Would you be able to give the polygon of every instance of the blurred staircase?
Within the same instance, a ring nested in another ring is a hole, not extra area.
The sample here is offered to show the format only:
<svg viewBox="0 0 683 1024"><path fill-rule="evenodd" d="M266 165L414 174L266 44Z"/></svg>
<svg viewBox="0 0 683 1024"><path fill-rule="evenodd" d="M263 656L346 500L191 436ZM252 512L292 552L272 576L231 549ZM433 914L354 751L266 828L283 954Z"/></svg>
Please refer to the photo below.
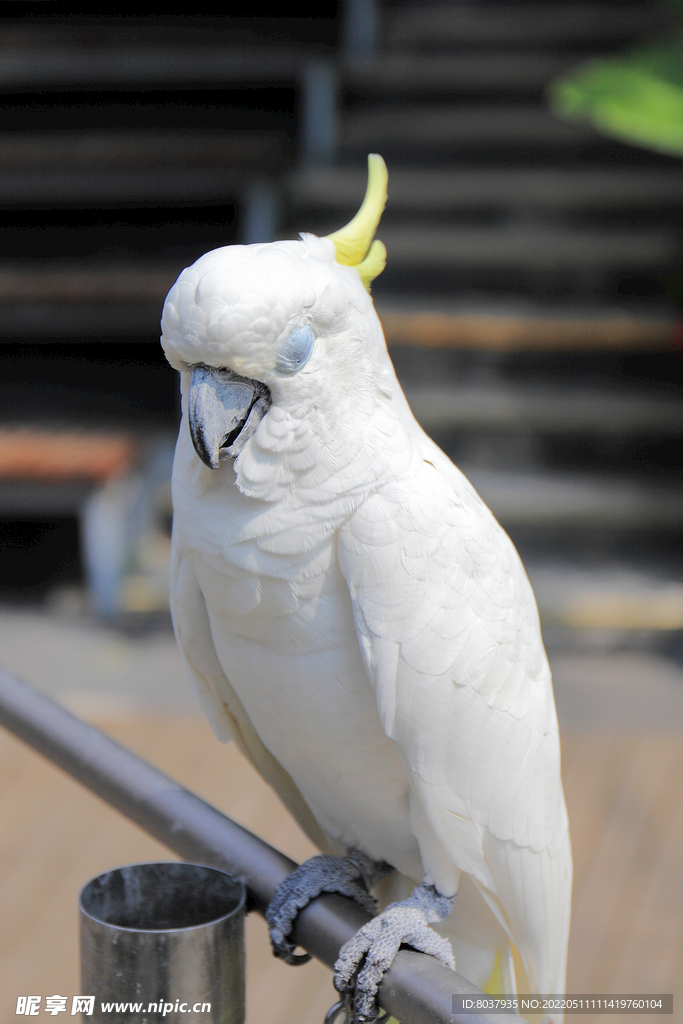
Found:
<svg viewBox="0 0 683 1024"><path fill-rule="evenodd" d="M472 480L522 551L532 576L550 564L560 575L571 567L572 599L608 587L618 564L620 587L650 594L642 579L660 574L664 588L682 575L683 485L680 476L683 417L679 347L683 339L677 306L683 294L683 170L682 161L618 143L585 126L556 119L544 94L553 79L592 57L616 53L667 28L665 5L649 2L503 2L395 3L377 6L377 32L348 50L344 61L339 156L333 167L300 170L291 177L291 229L326 233L344 223L358 206L364 190L366 153L381 152L389 165L389 200L378 234L388 247L388 263L372 289L397 371L418 419ZM554 588L550 618L561 626L563 612Z"/></svg>
<svg viewBox="0 0 683 1024"><path fill-rule="evenodd" d="M164 297L180 271L207 250L236 241L266 241L277 235L280 179L300 159L329 158L336 26L333 5L319 7L316 18L277 17L253 4L248 16L67 14L63 5L17 3L0 12L0 201L3 245L0 255L0 543L6 555L0 579L0 596L29 596L78 579L85 570L97 610L110 614L121 608L167 608L168 541L159 544L158 525L170 523L168 478L178 415L178 383L159 346L159 321ZM99 468L113 445L129 453L104 475ZM68 457L56 458L61 446L68 448Z"/></svg>

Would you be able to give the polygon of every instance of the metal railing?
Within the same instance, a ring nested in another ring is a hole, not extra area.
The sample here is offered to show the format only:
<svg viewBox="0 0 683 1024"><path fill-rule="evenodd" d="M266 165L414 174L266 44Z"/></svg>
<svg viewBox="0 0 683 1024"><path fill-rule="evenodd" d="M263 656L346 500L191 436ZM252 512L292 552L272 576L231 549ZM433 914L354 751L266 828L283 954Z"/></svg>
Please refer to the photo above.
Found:
<svg viewBox="0 0 683 1024"><path fill-rule="evenodd" d="M277 886L297 864L95 728L79 720L55 702L0 669L0 723L17 736L184 859L219 868L244 881L248 892L249 908L263 915ZM427 955L402 948L379 988L379 1005L404 1024L493 1024L497 1018L483 1014L452 1014L453 995L481 995L480 990ZM341 896L327 894L317 898L298 915L293 935L295 942L331 968L341 948L370 917L353 902Z"/></svg>

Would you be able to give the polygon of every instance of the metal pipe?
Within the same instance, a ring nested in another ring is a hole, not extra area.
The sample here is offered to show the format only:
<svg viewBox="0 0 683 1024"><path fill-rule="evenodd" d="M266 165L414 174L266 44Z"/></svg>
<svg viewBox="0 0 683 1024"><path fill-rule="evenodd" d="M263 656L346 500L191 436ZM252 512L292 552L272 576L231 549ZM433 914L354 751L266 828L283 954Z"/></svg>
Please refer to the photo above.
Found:
<svg viewBox="0 0 683 1024"><path fill-rule="evenodd" d="M251 907L263 915L278 884L298 865L93 727L77 719L58 704L0 670L0 721L5 727L186 860L222 869L245 882ZM481 990L428 955L401 949L379 988L379 1003L387 1012L405 1024L496 1024L498 1018L483 1014L452 1014L452 995L481 995ZM293 937L298 944L331 968L342 946L370 917L356 905L342 896L325 894L315 900L298 915Z"/></svg>
<svg viewBox="0 0 683 1024"><path fill-rule="evenodd" d="M81 946L81 991L95 997L91 1024L185 1024L191 1011L193 1024L245 1024L244 914L245 908L245 886L218 869L178 861L129 865L109 871L91 880L79 894Z"/></svg>
<svg viewBox="0 0 683 1024"><path fill-rule="evenodd" d="M322 165L331 163L334 159L338 142L337 108L338 102L338 82L337 71L333 62L325 59L310 59L304 66L304 72L299 81L300 126L299 130L302 162L306 165Z"/></svg>
<svg viewBox="0 0 683 1024"><path fill-rule="evenodd" d="M343 10L342 31L342 42L346 58L370 60L377 56L379 29L379 14L377 0L346 0Z"/></svg>

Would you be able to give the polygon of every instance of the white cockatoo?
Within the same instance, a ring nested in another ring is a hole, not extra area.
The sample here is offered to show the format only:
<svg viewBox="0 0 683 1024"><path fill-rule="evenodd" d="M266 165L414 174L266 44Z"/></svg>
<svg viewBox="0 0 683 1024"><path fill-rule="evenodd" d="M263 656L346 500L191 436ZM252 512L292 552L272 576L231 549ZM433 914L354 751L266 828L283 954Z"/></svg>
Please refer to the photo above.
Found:
<svg viewBox="0 0 683 1024"><path fill-rule="evenodd" d="M552 683L532 591L514 546L465 477L419 427L398 384L368 287L384 266L386 251L373 237L385 203L387 175L382 157L371 155L366 200L349 226L327 237L218 248L183 271L166 299L162 323L164 353L182 377L183 413L173 471L172 609L177 638L201 702L220 738L233 738L327 857L311 860L311 877L338 868L371 886L390 864L396 871L379 886L404 899L382 913L400 939L452 962L446 936L461 974L480 986L545 993L564 992L572 870ZM338 961L337 987L348 985L370 945L357 985L357 1019L370 1019L386 941L372 921Z"/></svg>

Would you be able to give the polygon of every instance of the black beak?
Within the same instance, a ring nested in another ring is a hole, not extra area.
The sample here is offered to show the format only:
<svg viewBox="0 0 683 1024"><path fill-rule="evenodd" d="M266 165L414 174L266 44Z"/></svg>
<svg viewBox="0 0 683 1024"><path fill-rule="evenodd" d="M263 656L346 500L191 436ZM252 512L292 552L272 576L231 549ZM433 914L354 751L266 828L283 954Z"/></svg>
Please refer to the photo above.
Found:
<svg viewBox="0 0 683 1024"><path fill-rule="evenodd" d="M271 404L270 395L267 388L261 382L242 377L228 369L198 365L193 368L189 396L189 426L194 447L199 457L207 467L215 470L219 468L221 454L234 458L242 449Z"/></svg>

